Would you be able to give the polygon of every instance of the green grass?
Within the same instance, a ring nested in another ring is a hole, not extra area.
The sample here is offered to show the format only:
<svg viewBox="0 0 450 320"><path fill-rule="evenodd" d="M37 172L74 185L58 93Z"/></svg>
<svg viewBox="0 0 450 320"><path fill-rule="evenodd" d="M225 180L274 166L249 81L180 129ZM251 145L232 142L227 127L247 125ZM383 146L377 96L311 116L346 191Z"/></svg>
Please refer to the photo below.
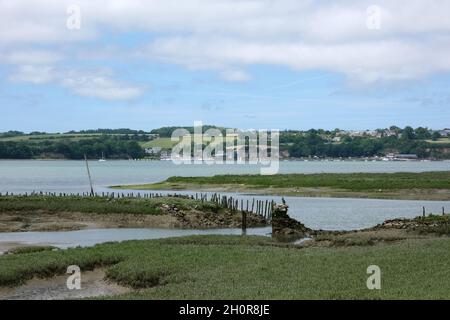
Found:
<svg viewBox="0 0 450 320"><path fill-rule="evenodd" d="M141 146L145 148L153 148L158 147L164 149L172 149L172 147L178 142L173 142L172 143L171 138L158 138L151 141L142 143L141 142Z"/></svg>
<svg viewBox="0 0 450 320"><path fill-rule="evenodd" d="M450 215L429 215L424 217L417 217L414 221L418 223L417 231L421 234L427 234L446 235L444 236L450 235Z"/></svg>
<svg viewBox="0 0 450 320"><path fill-rule="evenodd" d="M367 191L390 190L415 189L450 189L450 171L444 172L406 173L362 173L340 174L325 173L323 174L283 174L270 176L254 175L219 175L211 177L172 177L161 183L169 185L172 184L181 186L183 184L206 186L234 185L238 187L246 187L258 189L269 188L319 188L323 187L328 188L341 189L351 191ZM151 183L148 187L152 187Z"/></svg>
<svg viewBox="0 0 450 320"><path fill-rule="evenodd" d="M441 138L435 141L431 140L426 140L426 142L434 144L449 144L450 146L450 138Z"/></svg>
<svg viewBox="0 0 450 320"><path fill-rule="evenodd" d="M25 254L41 252L46 251L59 250L55 247L51 246L24 246L26 247L21 247L15 248L11 250L7 251L7 254Z"/></svg>
<svg viewBox="0 0 450 320"><path fill-rule="evenodd" d="M171 138L158 138L151 141L142 143L141 144L142 147L147 148L158 147L164 149L172 149L174 145L178 144L180 142L176 141L175 142L171 141ZM211 137L205 136L202 137L204 143L207 143L211 141ZM231 141L235 138L232 137L224 137L222 142ZM192 135L191 136L192 142L195 137L196 136Z"/></svg>
<svg viewBox="0 0 450 320"><path fill-rule="evenodd" d="M175 205L182 210L186 210L197 209L195 210L214 212L217 210L215 204L208 202L203 202L189 199L165 197L148 199L146 198L129 198L111 199L99 197L78 197L74 196L66 197L44 196L30 196L26 197L16 196L2 196L0 199L0 212L22 212L41 210L48 212L70 212L93 213L106 214L110 213L135 214L150 214L155 215L164 214L160 207L162 204Z"/></svg>
<svg viewBox="0 0 450 320"><path fill-rule="evenodd" d="M106 273L108 277L122 284L143 289L118 297L134 299L414 299L450 299L450 254L450 239L442 238L431 240L410 240L391 245L379 245L371 247L319 248L299 249L275 243L270 238L229 236L199 236L161 240L137 241L100 245L90 248L1 256L0 261L0 286L15 285L35 276L48 276L65 273L67 266L77 264L84 271L103 266L107 266ZM382 270L382 290L369 291L366 286L367 266L377 264Z"/></svg>
<svg viewBox="0 0 450 320"><path fill-rule="evenodd" d="M84 139L88 139L97 138L102 136L102 134L47 134L43 135L27 135L11 137L0 137L0 141L26 141L30 142L34 141L57 140L67 140L78 141Z"/></svg>

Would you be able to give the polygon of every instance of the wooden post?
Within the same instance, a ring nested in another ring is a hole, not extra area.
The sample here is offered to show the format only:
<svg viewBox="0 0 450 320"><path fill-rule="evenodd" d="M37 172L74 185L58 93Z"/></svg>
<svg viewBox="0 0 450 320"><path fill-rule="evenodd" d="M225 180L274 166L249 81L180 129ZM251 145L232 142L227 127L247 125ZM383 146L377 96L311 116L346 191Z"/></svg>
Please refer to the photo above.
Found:
<svg viewBox="0 0 450 320"><path fill-rule="evenodd" d="M445 209L446 208L442 207L442 215L445 215Z"/></svg>
<svg viewBox="0 0 450 320"><path fill-rule="evenodd" d="M94 195L94 191L91 177L89 166L86 154L84 155L87 171L88 175L90 184L91 194L92 195Z"/></svg>
<svg viewBox="0 0 450 320"><path fill-rule="evenodd" d="M423 217L427 216L426 215L426 210L424 206L423 208Z"/></svg>
<svg viewBox="0 0 450 320"><path fill-rule="evenodd" d="M247 213L244 211L242 211L242 230L245 234L247 227Z"/></svg>

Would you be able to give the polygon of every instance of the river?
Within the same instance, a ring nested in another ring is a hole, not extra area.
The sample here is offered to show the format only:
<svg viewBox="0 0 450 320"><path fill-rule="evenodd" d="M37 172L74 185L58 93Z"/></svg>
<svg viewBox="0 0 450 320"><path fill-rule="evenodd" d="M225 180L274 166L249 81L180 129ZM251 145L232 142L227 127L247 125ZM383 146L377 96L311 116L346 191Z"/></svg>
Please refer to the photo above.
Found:
<svg viewBox="0 0 450 320"><path fill-rule="evenodd" d="M428 213L440 213L443 207L450 211L450 201L416 201L394 200L350 199L286 197L290 215L312 229L345 230L367 228L392 218L410 218L420 215L424 205ZM68 192L87 192L89 187L84 161L27 161L0 161L0 193L10 192L19 193L37 191ZM175 165L169 161L111 161L103 162L91 161L90 166L96 191L107 191L109 185L146 183L161 181L171 176L209 176L219 174L232 174L259 173L259 168L255 166L243 165ZM148 239L197 234L237 234L240 230L172 230L150 229L114 229L112 230L86 230L70 232L18 233L0 234L0 244L8 242L27 244L35 243L55 245L61 247L68 247L78 245L89 245L109 241L118 241L132 239ZM446 171L450 170L450 162L376 162L354 161L282 161L280 165L280 173L315 173L330 172L339 173L362 172L407 172ZM241 194L233 194L234 197L246 199L273 199L279 202L282 198L274 196L257 196ZM268 234L268 229L250 230L250 234ZM190 194L189 190L177 193Z"/></svg>

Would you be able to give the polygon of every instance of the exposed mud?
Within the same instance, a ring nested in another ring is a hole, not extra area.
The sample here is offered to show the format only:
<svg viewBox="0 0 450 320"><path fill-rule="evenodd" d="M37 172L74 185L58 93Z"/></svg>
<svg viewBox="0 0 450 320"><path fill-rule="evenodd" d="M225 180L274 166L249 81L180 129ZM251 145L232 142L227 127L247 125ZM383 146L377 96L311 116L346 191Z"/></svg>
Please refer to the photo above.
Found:
<svg viewBox="0 0 450 320"><path fill-rule="evenodd" d="M0 232L20 232L43 231L72 231L84 229L123 228L148 228L187 229L230 228L240 227L242 221L242 217L240 213L222 209L215 212L205 212L194 209L181 209L173 204L162 204L160 208L163 214L100 213L68 212L52 212L44 210L34 210L10 211L0 212ZM247 215L247 227L260 227L269 224L261 216L249 213Z"/></svg>
<svg viewBox="0 0 450 320"><path fill-rule="evenodd" d="M126 293L131 291L131 289L118 285L105 279L105 274L103 269L96 269L98 270L82 272L81 277L81 290L68 290L66 282L69 275L63 275L45 279L33 279L21 286L10 288L0 288L0 300L53 300L76 299L116 295Z"/></svg>

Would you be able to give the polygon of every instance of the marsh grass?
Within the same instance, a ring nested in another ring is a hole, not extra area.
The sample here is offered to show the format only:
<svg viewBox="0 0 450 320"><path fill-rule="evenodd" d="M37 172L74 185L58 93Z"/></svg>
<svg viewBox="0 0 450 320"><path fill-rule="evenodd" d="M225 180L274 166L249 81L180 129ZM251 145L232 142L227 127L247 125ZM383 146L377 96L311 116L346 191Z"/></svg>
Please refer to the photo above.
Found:
<svg viewBox="0 0 450 320"><path fill-rule="evenodd" d="M56 247L50 246L23 246L25 247L20 247L7 251L7 254L25 254L41 252L47 251L51 251L58 250Z"/></svg>
<svg viewBox="0 0 450 320"><path fill-rule="evenodd" d="M303 249L279 245L269 238L230 236L197 236L160 240L138 241L98 245L94 247L6 256L0 257L0 285L16 285L34 276L51 276L55 274L64 274L68 265L77 264L84 271L103 266L109 279L141 290L116 297L123 299L382 299L448 299L450 295L450 270L450 240L446 238L426 240L409 240L394 244L361 247L357 246L337 248L311 248ZM367 267L374 264L380 266L382 273L382 290L369 291L366 286Z"/></svg>
<svg viewBox="0 0 450 320"><path fill-rule="evenodd" d="M219 175L211 177L172 177L166 180L167 183L185 183L201 185L233 185L246 186L258 188L318 188L323 187L356 191L387 190L416 189L450 189L450 172L425 172L423 173L362 173L340 174L325 173L323 174L283 174L270 176L254 175Z"/></svg>
<svg viewBox="0 0 450 320"><path fill-rule="evenodd" d="M114 213L142 214L159 215L164 213L161 207L163 204L170 205L175 205L182 210L198 210L208 212L216 212L219 210L216 205L210 202L203 202L189 199L165 197L157 198L129 198L111 199L103 197L86 197L68 196L64 197L50 196L2 196L0 199L0 212L19 212L36 211L41 210L47 212L70 212L93 213L103 214Z"/></svg>
<svg viewBox="0 0 450 320"><path fill-rule="evenodd" d="M418 227L414 230L420 234L434 234L442 236L446 236L450 235L450 215L429 215L424 217L417 217L414 221L418 223Z"/></svg>

